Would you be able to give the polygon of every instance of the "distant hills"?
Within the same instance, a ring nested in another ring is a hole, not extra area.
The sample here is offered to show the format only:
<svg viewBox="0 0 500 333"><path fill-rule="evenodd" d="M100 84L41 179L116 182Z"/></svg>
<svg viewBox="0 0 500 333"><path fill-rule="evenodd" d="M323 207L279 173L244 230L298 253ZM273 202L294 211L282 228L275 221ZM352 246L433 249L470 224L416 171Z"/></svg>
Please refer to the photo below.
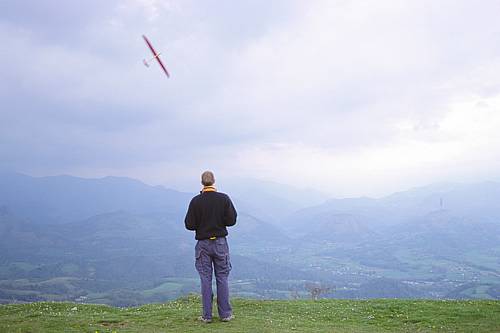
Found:
<svg viewBox="0 0 500 333"><path fill-rule="evenodd" d="M323 203L328 199L328 196L322 192L311 189L304 189L272 182L246 178L232 178L227 183L221 184L221 190L230 194L233 199L242 210L269 222L275 223L293 213L299 209Z"/></svg>
<svg viewBox="0 0 500 333"><path fill-rule="evenodd" d="M161 186L150 186L134 179L119 177L106 177L99 179L87 179L69 176L33 177L16 173L2 173L0 177L0 201L2 206L7 207L18 215L33 222L53 224L75 222L99 214L123 210L133 213L161 213L176 217L183 214L192 195L165 188Z"/></svg>
<svg viewBox="0 0 500 333"><path fill-rule="evenodd" d="M328 286L328 297L353 298L379 297L474 298L500 298L500 200L500 184L492 182L477 184L438 184L397 193L380 199L360 198L327 200L321 193L257 181L251 186L242 180L230 191L232 185L225 187L234 200L239 213L238 224L230 230L229 240L233 264L231 289L234 294L247 297L274 298L307 297L310 283ZM185 193L158 186L151 186L129 178L111 177L88 179L69 176L37 177L5 172L0 174L0 302L44 300L66 300L127 305L175 298L198 289L197 275L193 263L194 234L184 229L183 221L186 208L194 193Z"/></svg>
<svg viewBox="0 0 500 333"><path fill-rule="evenodd" d="M412 224L425 223L430 227L428 219L443 220L469 221L469 223L498 225L500 220L500 183L488 182L477 184L441 184L412 189L407 191L396 193L380 199L363 198L341 199L331 199L320 205L299 210L281 221L294 235L309 231L306 225L310 226L312 220L314 225L313 230L319 233L325 232L324 228L331 228L332 234L335 229L347 228L347 230L338 230L337 236L343 233L362 235L366 233L375 233L386 232L385 228L398 225L408 227Z"/></svg>

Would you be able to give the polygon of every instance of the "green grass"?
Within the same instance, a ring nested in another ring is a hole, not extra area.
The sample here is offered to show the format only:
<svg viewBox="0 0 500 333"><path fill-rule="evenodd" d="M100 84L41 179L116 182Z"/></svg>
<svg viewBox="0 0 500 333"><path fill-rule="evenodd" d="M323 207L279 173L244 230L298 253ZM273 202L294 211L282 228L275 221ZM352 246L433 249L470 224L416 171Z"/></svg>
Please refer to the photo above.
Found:
<svg viewBox="0 0 500 333"><path fill-rule="evenodd" d="M200 299L196 296L191 296L161 304L151 304L139 307L121 308L100 305L65 303L33 303L0 306L0 332L173 332L360 332L500 332L500 301L441 301L419 300L331 300L308 301L304 300L282 301L264 301L244 299L232 299L235 316L233 322L223 323L216 318L212 324L200 324L196 319L200 312Z"/></svg>

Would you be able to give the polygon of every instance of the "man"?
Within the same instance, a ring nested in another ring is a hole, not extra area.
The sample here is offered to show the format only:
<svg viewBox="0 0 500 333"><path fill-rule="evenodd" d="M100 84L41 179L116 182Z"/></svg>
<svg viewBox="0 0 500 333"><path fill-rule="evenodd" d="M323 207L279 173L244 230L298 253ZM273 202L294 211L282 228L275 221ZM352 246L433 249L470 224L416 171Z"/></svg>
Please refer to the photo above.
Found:
<svg viewBox="0 0 500 333"><path fill-rule="evenodd" d="M188 230L196 231L195 237L197 241L195 249L195 266L200 276L203 308L203 314L198 320L209 324L212 320L212 303L213 299L212 286L212 268L215 272L217 291L217 302L219 317L222 321L227 322L233 319L232 310L229 299L228 277L231 267L228 244L226 237L228 233L226 227L235 225L237 213L229 197L225 194L217 191L215 187L215 179L212 171L204 171L201 177L203 188L201 192L191 200L185 219L185 225Z"/></svg>

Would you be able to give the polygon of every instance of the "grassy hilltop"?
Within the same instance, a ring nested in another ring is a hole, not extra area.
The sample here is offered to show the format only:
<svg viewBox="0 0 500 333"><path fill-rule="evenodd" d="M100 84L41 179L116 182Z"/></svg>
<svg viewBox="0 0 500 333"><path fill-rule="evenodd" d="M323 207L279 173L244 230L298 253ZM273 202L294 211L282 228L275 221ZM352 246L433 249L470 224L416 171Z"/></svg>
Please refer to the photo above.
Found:
<svg viewBox="0 0 500 333"><path fill-rule="evenodd" d="M232 322L222 323L216 317L212 324L203 324L196 321L200 310L200 299L194 295L170 302L127 308L121 308L99 305L43 302L0 306L0 332L179 332L475 332L500 332L500 301L441 301L419 300L327 300L311 301L305 300L283 301L268 301L237 299L232 300L236 319Z"/></svg>

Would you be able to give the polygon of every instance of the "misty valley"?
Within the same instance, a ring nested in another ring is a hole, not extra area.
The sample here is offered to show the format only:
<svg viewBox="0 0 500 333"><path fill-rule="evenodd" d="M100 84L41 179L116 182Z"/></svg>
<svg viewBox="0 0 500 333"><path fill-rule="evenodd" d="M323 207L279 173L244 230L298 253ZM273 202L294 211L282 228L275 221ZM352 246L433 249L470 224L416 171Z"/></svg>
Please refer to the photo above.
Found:
<svg viewBox="0 0 500 333"><path fill-rule="evenodd" d="M500 299L500 183L490 182L471 184L436 184L393 194L383 198L329 199L316 192L247 179L239 185L220 189L232 197L239 215L236 226L229 229L228 239L233 269L230 276L230 289L233 296L269 299L288 299L317 297L338 298L367 298ZM194 234L184 229L184 213L193 194L145 184L133 179L113 177L86 179L69 176L33 177L16 173L0 173L0 303L9 303L48 300L106 304L125 306L170 300L199 290L199 278L194 266Z"/></svg>

